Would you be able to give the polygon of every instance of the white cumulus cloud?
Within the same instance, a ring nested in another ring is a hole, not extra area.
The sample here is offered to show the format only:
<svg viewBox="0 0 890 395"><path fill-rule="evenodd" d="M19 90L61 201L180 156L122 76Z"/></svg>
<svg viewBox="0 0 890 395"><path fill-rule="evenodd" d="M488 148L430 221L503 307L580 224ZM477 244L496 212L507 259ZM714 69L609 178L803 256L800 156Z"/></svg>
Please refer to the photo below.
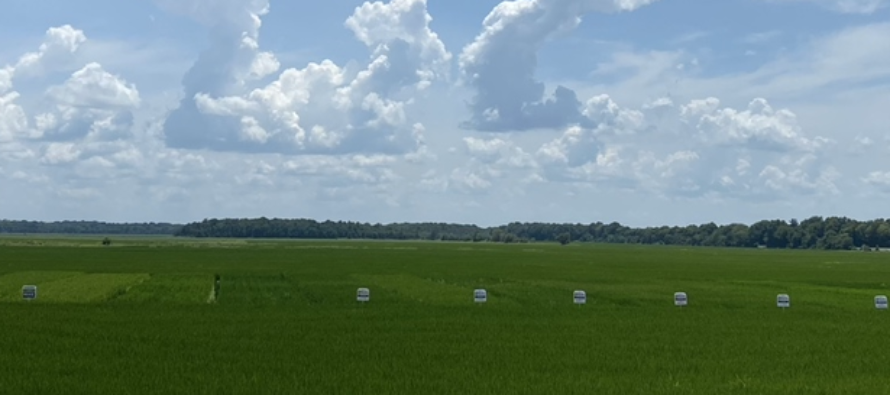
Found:
<svg viewBox="0 0 890 395"><path fill-rule="evenodd" d="M488 131L525 130L539 128L560 128L575 123L591 122L581 114L581 104L573 90L559 85L551 95L545 95L545 84L535 79L535 72L538 53L543 45L556 35L572 30L578 25L585 14L593 12L609 12L632 11L656 1L654 0L512 0L500 2L484 19L482 31L473 42L464 47L459 59L460 68L464 79L476 92L470 107L472 117L463 125L469 128Z"/></svg>
<svg viewBox="0 0 890 395"><path fill-rule="evenodd" d="M100 64L93 62L74 72L71 76L63 85L49 88L48 94L59 103L74 107L115 108L134 108L139 106L140 102L139 94L134 85L128 83L120 78L105 71Z"/></svg>
<svg viewBox="0 0 890 395"><path fill-rule="evenodd" d="M303 68L288 68L268 85L241 89L241 94L217 94L229 90L210 83L202 86L186 81L186 98L168 120L165 129L168 144L178 147L226 150L247 150L296 154L318 153L379 152L399 153L419 151L417 131L405 110L414 102L412 96L428 87L432 82L446 76L451 56L440 39L429 27L431 19L424 0L395 0L388 2L365 2L344 23L367 46L372 56L365 70L353 72L328 60L309 64ZM253 48L253 63L271 64L266 67L254 66L254 75L267 75L278 65L257 49ZM189 73L202 73L219 66L199 60ZM253 12L258 28L260 12ZM238 59L216 59L230 64ZM245 13L251 13L250 9L240 9Z"/></svg>

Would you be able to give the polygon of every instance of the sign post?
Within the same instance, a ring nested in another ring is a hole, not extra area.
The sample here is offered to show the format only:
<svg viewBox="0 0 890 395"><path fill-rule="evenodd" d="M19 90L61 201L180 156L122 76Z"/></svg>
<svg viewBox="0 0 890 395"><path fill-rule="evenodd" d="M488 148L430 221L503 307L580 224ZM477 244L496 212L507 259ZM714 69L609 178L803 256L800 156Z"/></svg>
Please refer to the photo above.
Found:
<svg viewBox="0 0 890 395"><path fill-rule="evenodd" d="M677 306L682 307L687 306L688 302L687 294L684 292L677 292L674 294L674 298L675 306Z"/></svg>
<svg viewBox="0 0 890 395"><path fill-rule="evenodd" d="M474 302L479 303L483 303L487 302L487 291L484 289L475 289L474 292Z"/></svg>
<svg viewBox="0 0 890 395"><path fill-rule="evenodd" d="M579 305L586 304L587 300L586 292L582 290L575 290L573 293L573 299L575 304Z"/></svg>
<svg viewBox="0 0 890 395"><path fill-rule="evenodd" d="M369 301L370 297L370 292L368 288L358 288L357 291L357 301L363 303L365 303Z"/></svg>
<svg viewBox="0 0 890 395"><path fill-rule="evenodd" d="M35 285L24 285L22 288L22 296L24 300L28 300L29 301L33 300L37 298L37 286Z"/></svg>
<svg viewBox="0 0 890 395"><path fill-rule="evenodd" d="M790 307L790 296L787 294L778 294L777 297L777 307L782 308L783 310Z"/></svg>

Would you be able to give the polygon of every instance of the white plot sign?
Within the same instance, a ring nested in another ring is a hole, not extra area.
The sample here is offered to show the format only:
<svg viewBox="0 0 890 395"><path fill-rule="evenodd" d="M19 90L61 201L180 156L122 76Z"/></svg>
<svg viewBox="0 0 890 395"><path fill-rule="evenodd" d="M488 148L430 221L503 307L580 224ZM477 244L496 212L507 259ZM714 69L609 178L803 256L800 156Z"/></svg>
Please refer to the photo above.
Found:
<svg viewBox="0 0 890 395"><path fill-rule="evenodd" d="M878 309L884 310L888 309L888 299L886 295L876 295L874 299L875 303L875 307Z"/></svg>
<svg viewBox="0 0 890 395"><path fill-rule="evenodd" d="M575 304L586 304L587 300L586 292L582 290L575 290L573 293L573 299Z"/></svg>
<svg viewBox="0 0 890 395"><path fill-rule="evenodd" d="M368 288L358 288L357 291L357 301L360 302L368 302L370 298L370 292Z"/></svg>
<svg viewBox="0 0 890 395"><path fill-rule="evenodd" d="M777 307L784 308L789 308L790 306L790 296L787 294L778 294L777 297Z"/></svg>
<svg viewBox="0 0 890 395"><path fill-rule="evenodd" d="M24 285L22 288L22 295L23 299L28 300L32 300L37 298L37 286L35 285Z"/></svg>
<svg viewBox="0 0 890 395"><path fill-rule="evenodd" d="M478 289L474 290L474 301L477 303L483 303L487 302L487 291L484 289Z"/></svg>
<svg viewBox="0 0 890 395"><path fill-rule="evenodd" d="M688 300L687 295L685 292L677 292L674 294L674 298L675 306L685 306L688 304Z"/></svg>

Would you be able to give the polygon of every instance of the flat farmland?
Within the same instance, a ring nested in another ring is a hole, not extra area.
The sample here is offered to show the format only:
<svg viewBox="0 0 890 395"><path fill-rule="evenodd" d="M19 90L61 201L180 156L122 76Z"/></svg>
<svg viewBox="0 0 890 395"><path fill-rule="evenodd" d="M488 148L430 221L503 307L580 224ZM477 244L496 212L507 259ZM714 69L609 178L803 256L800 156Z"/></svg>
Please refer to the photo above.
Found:
<svg viewBox="0 0 890 395"><path fill-rule="evenodd" d="M162 238L117 238L106 248L97 237L0 238L0 393L137 394L146 393L195 394L318 393L335 394L890 394L890 312L875 309L874 296L890 294L890 253L719 249L616 245L588 245L262 240L201 240ZM21 286L38 285L38 300L22 301ZM370 287L371 301L363 305L354 300L357 287ZM674 291L686 291L690 304L682 309L672 304ZM790 294L791 309L775 307L777 293ZM587 305L572 304L573 290L587 291ZM473 303L473 289L487 289L488 303Z"/></svg>

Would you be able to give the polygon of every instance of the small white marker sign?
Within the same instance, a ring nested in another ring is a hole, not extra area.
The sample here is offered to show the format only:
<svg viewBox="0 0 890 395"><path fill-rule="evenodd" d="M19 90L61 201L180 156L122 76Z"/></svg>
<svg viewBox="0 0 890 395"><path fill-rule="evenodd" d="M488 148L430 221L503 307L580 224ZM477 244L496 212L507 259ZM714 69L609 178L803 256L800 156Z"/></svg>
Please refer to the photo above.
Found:
<svg viewBox="0 0 890 395"><path fill-rule="evenodd" d="M685 292L677 292L674 294L674 298L675 306L685 306L688 304L688 300L687 295Z"/></svg>
<svg viewBox="0 0 890 395"><path fill-rule="evenodd" d="M368 288L358 288L357 291L357 301L360 302L368 302L370 298L370 292Z"/></svg>
<svg viewBox="0 0 890 395"><path fill-rule="evenodd" d="M876 295L874 299L875 303L875 307L878 309L884 310L888 309L888 299L886 295Z"/></svg>
<svg viewBox="0 0 890 395"><path fill-rule="evenodd" d="M777 297L777 307L782 308L789 308L790 306L790 296L787 294L778 294Z"/></svg>
<svg viewBox="0 0 890 395"><path fill-rule="evenodd" d="M22 295L23 299L28 300L32 300L37 298L37 286L35 285L24 285L22 288Z"/></svg>
<svg viewBox="0 0 890 395"><path fill-rule="evenodd" d="M474 290L474 301L477 303L483 303L487 302L487 291L484 289L478 289Z"/></svg>
<svg viewBox="0 0 890 395"><path fill-rule="evenodd" d="M575 304L586 304L587 300L586 292L582 290L575 290L573 293L573 299Z"/></svg>

